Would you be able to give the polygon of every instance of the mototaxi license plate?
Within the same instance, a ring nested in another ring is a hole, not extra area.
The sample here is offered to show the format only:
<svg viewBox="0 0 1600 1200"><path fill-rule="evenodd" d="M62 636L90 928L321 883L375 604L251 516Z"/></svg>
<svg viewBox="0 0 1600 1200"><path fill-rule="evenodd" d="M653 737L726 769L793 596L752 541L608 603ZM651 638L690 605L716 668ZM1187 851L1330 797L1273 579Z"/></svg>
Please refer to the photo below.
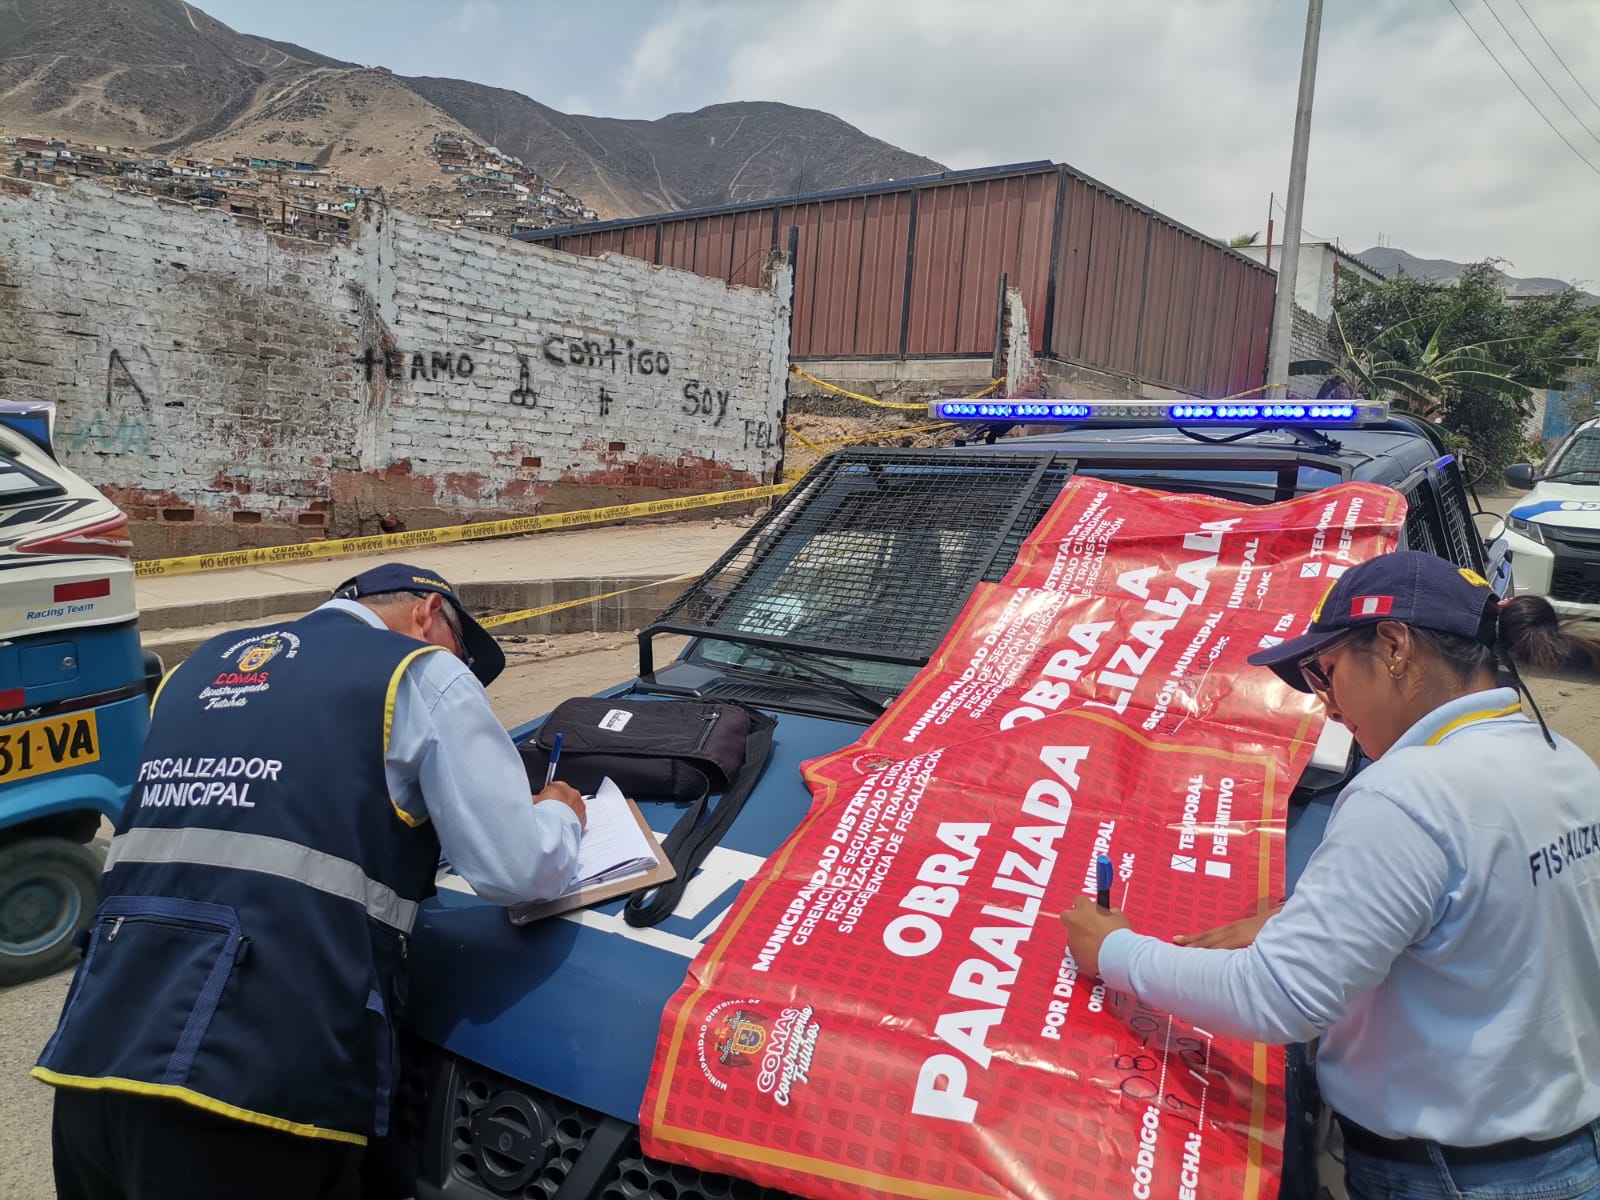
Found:
<svg viewBox="0 0 1600 1200"><path fill-rule="evenodd" d="M98 761L101 757L95 711L89 710L60 717L43 719L8 727L0 725L0 785Z"/></svg>

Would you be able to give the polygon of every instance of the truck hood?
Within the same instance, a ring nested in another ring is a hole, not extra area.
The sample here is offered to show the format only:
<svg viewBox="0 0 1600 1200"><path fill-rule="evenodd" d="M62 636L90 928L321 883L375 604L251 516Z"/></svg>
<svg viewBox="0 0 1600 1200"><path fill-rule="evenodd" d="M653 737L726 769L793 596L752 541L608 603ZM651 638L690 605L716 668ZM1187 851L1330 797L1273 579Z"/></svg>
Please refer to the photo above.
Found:
<svg viewBox="0 0 1600 1200"><path fill-rule="evenodd" d="M1559 482L1540 483L1511 509L1508 515L1545 525L1582 529L1600 529L1600 484L1586 484Z"/></svg>
<svg viewBox="0 0 1600 1200"><path fill-rule="evenodd" d="M664 1008L686 975L690 961L725 915L743 884L786 839L811 807L811 795L800 774L800 763L855 741L864 727L860 724L779 713L771 759L761 781L727 834L695 874L674 914L651 929L632 929L621 916L625 898L518 927L504 911L477 898L462 879L446 869L439 879L439 894L423 906L416 928L411 959L411 996L405 1024L422 1038L468 1060L630 1123L637 1120ZM664 837L683 810L669 803L639 804L655 833ZM459 973L461 963L486 964L481 972Z"/></svg>

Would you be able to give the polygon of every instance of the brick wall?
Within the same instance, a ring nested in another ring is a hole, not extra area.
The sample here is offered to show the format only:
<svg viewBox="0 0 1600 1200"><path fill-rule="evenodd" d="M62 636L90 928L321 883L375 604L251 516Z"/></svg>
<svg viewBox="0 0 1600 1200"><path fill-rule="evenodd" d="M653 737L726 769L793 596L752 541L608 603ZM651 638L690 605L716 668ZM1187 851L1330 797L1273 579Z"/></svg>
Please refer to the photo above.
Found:
<svg viewBox="0 0 1600 1200"><path fill-rule="evenodd" d="M1005 314L1006 378L1003 395L1009 398L1040 398L1047 395L1047 382L1044 362L1036 357L1032 349L1029 318L1020 289L1007 287L1005 295Z"/></svg>
<svg viewBox="0 0 1600 1200"><path fill-rule="evenodd" d="M1335 360L1337 356L1333 347L1331 324L1296 304L1292 308L1290 361L1309 359ZM1288 395L1302 397L1314 397L1327 376L1321 375L1292 375L1289 380Z"/></svg>
<svg viewBox="0 0 1600 1200"><path fill-rule="evenodd" d="M351 243L310 243L273 236L220 215L82 183L65 190L0 180L0 397L50 400L58 405L57 446L64 461L117 499L134 516L141 553L171 553L561 509L766 481L776 464L787 361L788 270L775 265L771 290L741 288L625 258L580 258L487 235L441 230L403 213L372 207Z"/></svg>

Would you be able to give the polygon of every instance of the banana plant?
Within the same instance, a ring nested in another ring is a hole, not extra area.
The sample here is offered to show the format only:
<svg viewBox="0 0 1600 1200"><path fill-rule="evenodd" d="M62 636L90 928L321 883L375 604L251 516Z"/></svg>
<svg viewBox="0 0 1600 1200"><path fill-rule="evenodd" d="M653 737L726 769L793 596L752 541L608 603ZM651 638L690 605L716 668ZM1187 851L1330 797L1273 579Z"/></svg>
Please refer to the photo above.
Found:
<svg viewBox="0 0 1600 1200"><path fill-rule="evenodd" d="M1321 399L1336 395L1366 399L1387 399L1401 408L1437 421L1452 398L1468 387L1509 399L1524 416L1530 409L1530 390L1510 377L1514 368L1495 357L1502 349L1528 341L1526 337L1493 339L1445 349L1441 346L1448 329L1463 310L1460 306L1437 323L1423 345L1419 341L1429 322L1424 316L1399 322L1380 332L1367 346L1353 347L1336 311L1331 322L1337 358L1296 360L1289 365L1290 375L1313 374L1329 376L1319 393Z"/></svg>

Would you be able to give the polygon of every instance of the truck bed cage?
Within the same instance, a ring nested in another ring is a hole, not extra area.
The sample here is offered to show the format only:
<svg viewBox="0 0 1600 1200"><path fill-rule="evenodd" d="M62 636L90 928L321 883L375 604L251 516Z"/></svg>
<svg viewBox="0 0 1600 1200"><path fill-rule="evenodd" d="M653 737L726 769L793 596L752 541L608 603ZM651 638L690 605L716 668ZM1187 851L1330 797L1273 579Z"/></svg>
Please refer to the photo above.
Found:
<svg viewBox="0 0 1600 1200"><path fill-rule="evenodd" d="M1075 468L1075 460L1052 451L939 450L902 451L852 448L825 457L753 527L639 634L641 677L653 673L652 638L659 633L675 633L797 652L921 666L926 662L980 580L1000 578Z"/></svg>

